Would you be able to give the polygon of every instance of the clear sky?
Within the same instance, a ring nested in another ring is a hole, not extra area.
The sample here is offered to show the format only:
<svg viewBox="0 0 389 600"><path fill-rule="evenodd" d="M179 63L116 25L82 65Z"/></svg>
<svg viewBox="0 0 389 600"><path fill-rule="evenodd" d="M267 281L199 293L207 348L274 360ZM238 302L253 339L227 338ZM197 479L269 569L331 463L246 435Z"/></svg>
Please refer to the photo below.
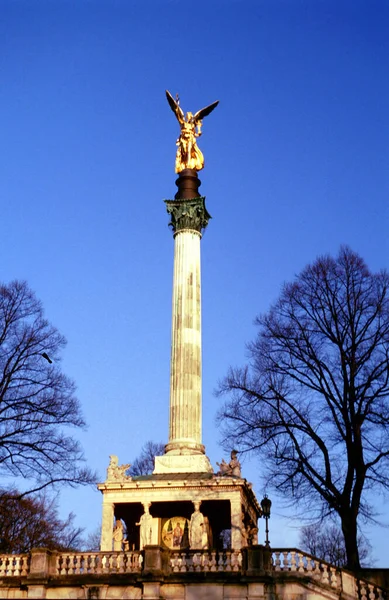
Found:
<svg viewBox="0 0 389 600"><path fill-rule="evenodd" d="M175 195L174 159L178 125L165 99L165 88L180 95L182 108L193 112L218 99L219 107L204 121L200 145L207 164L199 176L212 220L202 240L203 308L203 439L213 466L223 456L214 419L220 402L212 393L230 366L245 362L245 344L256 335L252 320L275 300L282 285L321 253L336 253L341 244L347 244L362 255L373 270L388 268L389 48L389 6L386 0L281 0L184 2L127 0L0 0L0 122L1 280L26 279L45 305L47 317L69 340L62 366L75 381L89 430L79 433L89 463L104 480L109 454L118 454L120 463L132 462L147 439L167 442L173 241L163 200ZM79 524L93 530L100 521L101 497L97 491L80 489L61 492L61 512L75 511ZM273 546L295 546L298 522L284 517L280 499L274 499L270 536ZM387 566L387 530L368 527L378 565ZM260 499L263 493L260 463L246 459L242 474L252 481Z"/></svg>

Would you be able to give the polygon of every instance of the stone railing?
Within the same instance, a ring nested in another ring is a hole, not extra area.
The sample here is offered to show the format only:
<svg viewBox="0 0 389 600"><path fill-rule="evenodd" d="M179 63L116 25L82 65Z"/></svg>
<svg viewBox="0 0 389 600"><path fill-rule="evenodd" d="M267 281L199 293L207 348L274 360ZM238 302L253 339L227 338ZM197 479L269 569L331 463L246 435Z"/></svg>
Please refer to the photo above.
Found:
<svg viewBox="0 0 389 600"><path fill-rule="evenodd" d="M95 553L89 552L59 553L55 555L55 575L75 575L90 574L113 573L133 573L140 572L142 568L143 557L141 552L103 552Z"/></svg>
<svg viewBox="0 0 389 600"><path fill-rule="evenodd" d="M30 554L24 554L17 555L7 554L9 555L2 554L0 557L0 578L9 576L13 577L20 576L27 576L29 572L30 560Z"/></svg>
<svg viewBox="0 0 389 600"><path fill-rule="evenodd" d="M175 552L171 554L170 561L170 566L172 571L181 573L188 572L236 572L241 571L242 563L242 555L240 551L226 551L222 552L210 551L202 551L200 552L192 551L186 552Z"/></svg>
<svg viewBox="0 0 389 600"><path fill-rule="evenodd" d="M383 600L387 598L387 594L383 588L364 580L357 579L356 582L357 582L358 598L360 600Z"/></svg>
<svg viewBox="0 0 389 600"><path fill-rule="evenodd" d="M339 569L327 563L297 549L271 549L272 553L272 571L285 571L297 573L303 573L308 574L322 583L337 589L341 588L341 577Z"/></svg>
<svg viewBox="0 0 389 600"><path fill-rule="evenodd" d="M314 578L324 584L329 585L333 588L339 590L341 589L346 592L352 597L362 600L386 600L388 597L386 591L381 587L369 581L356 577L351 573L343 569L338 568L309 554L303 552L297 549L271 549L272 555L272 570L273 574L278 571L296 573L303 573Z"/></svg>
<svg viewBox="0 0 389 600"><path fill-rule="evenodd" d="M356 577L351 572L336 567L311 555L294 548L290 549L267 548L263 546L253 546L237 551L230 550L218 551L181 551L177 552L164 550L158 546L148 546L143 551L121 552L65 552L51 551L45 548L33 549L30 554L11 555L0 555L0 589L8 578L24 578L28 581L38 578L56 578L89 575L139 574L140 577L192 574L198 572L220 574L244 574L249 577L271 576L276 582L278 574L283 577L309 577L344 594L349 598L360 600L389 600L387 590L364 578Z"/></svg>

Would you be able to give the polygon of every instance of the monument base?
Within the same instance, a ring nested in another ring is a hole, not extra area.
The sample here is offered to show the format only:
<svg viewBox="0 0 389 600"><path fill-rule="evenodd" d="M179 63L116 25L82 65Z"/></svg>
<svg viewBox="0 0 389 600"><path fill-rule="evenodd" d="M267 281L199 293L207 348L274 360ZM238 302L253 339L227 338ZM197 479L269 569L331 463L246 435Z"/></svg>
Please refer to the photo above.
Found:
<svg viewBox="0 0 389 600"><path fill-rule="evenodd" d="M203 454L197 454L193 455L171 455L155 456L155 466L153 474L182 473L213 473L213 469L208 457Z"/></svg>

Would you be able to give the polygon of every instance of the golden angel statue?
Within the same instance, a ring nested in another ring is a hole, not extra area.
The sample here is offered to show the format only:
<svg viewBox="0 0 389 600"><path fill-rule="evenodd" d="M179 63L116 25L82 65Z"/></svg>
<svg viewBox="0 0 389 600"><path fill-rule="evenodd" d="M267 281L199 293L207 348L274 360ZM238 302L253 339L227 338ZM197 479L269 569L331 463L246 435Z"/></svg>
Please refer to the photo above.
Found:
<svg viewBox="0 0 389 600"><path fill-rule="evenodd" d="M198 171L204 168L204 158L202 153L198 147L196 139L201 135L202 119L213 111L220 101L214 102L208 106L198 111L194 115L190 112L187 112L185 117L183 110L180 108L178 94L175 100L170 93L166 89L166 96L169 104L175 115L180 125L181 131L180 135L176 143L178 147L176 156L175 169L176 173L179 173L185 169L192 169Z"/></svg>

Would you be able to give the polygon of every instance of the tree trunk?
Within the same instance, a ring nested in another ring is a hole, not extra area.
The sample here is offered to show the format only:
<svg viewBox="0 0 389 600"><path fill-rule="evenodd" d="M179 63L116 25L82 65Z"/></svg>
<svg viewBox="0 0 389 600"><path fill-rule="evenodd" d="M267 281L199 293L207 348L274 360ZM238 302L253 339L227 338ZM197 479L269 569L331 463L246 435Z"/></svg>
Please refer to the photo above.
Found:
<svg viewBox="0 0 389 600"><path fill-rule="evenodd" d="M360 570L360 566L359 553L357 539L357 516L352 513L352 511L348 511L345 515L340 514L342 531L344 536L347 559L347 568L354 572Z"/></svg>

